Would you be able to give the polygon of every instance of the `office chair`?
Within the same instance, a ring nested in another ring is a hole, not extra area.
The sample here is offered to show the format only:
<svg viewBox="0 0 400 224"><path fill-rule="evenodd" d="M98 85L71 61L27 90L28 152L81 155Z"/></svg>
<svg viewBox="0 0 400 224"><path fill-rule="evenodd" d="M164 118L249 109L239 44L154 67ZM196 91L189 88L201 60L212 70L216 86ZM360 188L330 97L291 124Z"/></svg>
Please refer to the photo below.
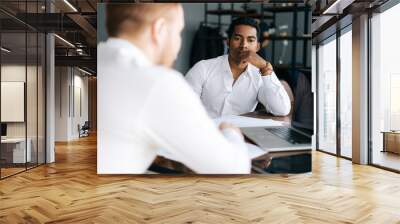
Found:
<svg viewBox="0 0 400 224"><path fill-rule="evenodd" d="M79 124L78 126L79 136L79 138L82 137L86 137L90 134L88 133L90 128L89 121L85 121L84 125L81 128Z"/></svg>

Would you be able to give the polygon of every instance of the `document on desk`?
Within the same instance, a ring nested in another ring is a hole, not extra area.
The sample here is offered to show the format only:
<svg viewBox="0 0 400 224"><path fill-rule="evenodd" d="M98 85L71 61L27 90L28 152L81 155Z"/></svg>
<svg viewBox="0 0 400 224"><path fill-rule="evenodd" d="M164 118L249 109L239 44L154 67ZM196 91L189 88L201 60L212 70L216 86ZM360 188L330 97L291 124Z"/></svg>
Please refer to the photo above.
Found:
<svg viewBox="0 0 400 224"><path fill-rule="evenodd" d="M218 126L221 122L225 122L230 123L238 127L254 127L275 126L283 126L283 122L277 121L270 119L263 119L250 117L233 115L225 115L227 116L222 116L213 120Z"/></svg>
<svg viewBox="0 0 400 224"><path fill-rule="evenodd" d="M250 143L246 143L248 149L249 157L252 159L256 158L260 156L268 153L268 150L262 149L256 145Z"/></svg>

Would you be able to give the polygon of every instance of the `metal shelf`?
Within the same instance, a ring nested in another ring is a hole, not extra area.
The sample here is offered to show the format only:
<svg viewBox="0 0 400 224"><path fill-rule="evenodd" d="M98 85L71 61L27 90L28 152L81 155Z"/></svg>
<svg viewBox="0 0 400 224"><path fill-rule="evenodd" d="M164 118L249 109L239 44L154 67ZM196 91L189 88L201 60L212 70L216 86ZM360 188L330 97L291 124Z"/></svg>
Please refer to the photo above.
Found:
<svg viewBox="0 0 400 224"><path fill-rule="evenodd" d="M245 16L255 18L257 18L272 19L273 17L272 15L264 14L265 15L258 13L248 12L240 10L232 10L223 9L219 10L209 10L205 12L210 15L225 16L235 16L233 17Z"/></svg>
<svg viewBox="0 0 400 224"><path fill-rule="evenodd" d="M310 40L312 39L311 35L306 35L302 36L274 36L264 37L264 39L273 40Z"/></svg>
<svg viewBox="0 0 400 224"><path fill-rule="evenodd" d="M274 7L266 6L261 9L265 12L283 13L290 13L296 11L294 10L301 11L305 11L309 9L311 9L311 7L307 6L284 6Z"/></svg>

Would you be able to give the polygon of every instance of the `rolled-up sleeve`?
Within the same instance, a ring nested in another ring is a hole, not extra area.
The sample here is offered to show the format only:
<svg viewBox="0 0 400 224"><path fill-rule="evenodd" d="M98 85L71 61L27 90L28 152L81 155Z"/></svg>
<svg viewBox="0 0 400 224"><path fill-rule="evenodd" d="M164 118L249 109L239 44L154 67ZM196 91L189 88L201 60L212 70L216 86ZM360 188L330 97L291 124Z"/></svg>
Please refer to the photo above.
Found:
<svg viewBox="0 0 400 224"><path fill-rule="evenodd" d="M265 107L267 111L277 116L285 116L290 113L291 107L290 99L286 91L274 72L270 75L266 76L261 76L261 80L259 89L258 94L258 101L262 103Z"/></svg>

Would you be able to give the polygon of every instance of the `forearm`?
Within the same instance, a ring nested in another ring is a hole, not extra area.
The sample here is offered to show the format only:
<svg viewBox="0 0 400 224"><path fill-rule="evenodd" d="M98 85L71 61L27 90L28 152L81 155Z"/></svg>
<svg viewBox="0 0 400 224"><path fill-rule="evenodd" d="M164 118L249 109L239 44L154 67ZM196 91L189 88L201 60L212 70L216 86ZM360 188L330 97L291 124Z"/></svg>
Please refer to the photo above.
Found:
<svg viewBox="0 0 400 224"><path fill-rule="evenodd" d="M269 112L275 115L280 116L285 116L289 114L291 109L290 99L286 91L274 73L267 76L262 77L262 84L260 88L259 93L258 99L266 108Z"/></svg>

